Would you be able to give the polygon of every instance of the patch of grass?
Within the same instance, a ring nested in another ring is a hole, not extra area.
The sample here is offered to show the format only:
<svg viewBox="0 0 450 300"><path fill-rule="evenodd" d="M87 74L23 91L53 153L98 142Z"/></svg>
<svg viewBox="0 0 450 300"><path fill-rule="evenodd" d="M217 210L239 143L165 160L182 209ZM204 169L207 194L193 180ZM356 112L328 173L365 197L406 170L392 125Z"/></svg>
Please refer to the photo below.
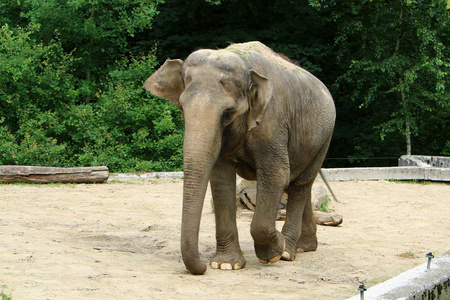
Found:
<svg viewBox="0 0 450 300"><path fill-rule="evenodd" d="M1 287L0 294L2 300L12 300L12 298L10 294L7 294L3 291L8 288L7 287L6 285L2 285Z"/></svg>
<svg viewBox="0 0 450 300"><path fill-rule="evenodd" d="M78 184L76 183L39 183L21 182L14 182L10 183L0 183L0 186L12 185L23 186L35 186L39 185L53 187L58 187L62 186L69 187L74 187Z"/></svg>
<svg viewBox="0 0 450 300"><path fill-rule="evenodd" d="M126 180L110 179L112 180L108 180L107 184L139 184L140 182L130 180Z"/></svg>
<svg viewBox="0 0 450 300"><path fill-rule="evenodd" d="M366 287L368 288L377 285L386 281L392 278L392 276L382 276L380 277L374 278L368 281Z"/></svg>
<svg viewBox="0 0 450 300"><path fill-rule="evenodd" d="M412 184L419 184L428 185L433 183L433 182L425 180L418 179L410 180L403 180L389 179L386 181L395 183Z"/></svg>
<svg viewBox="0 0 450 300"><path fill-rule="evenodd" d="M329 203L330 205L331 199L329 196L327 196L325 202L321 203L320 207L318 209L319 211L327 213L334 211L334 209L328 207Z"/></svg>
<svg viewBox="0 0 450 300"><path fill-rule="evenodd" d="M0 186L13 185L31 185L30 183L18 182L14 182L10 183L6 182L2 182L1 184L0 182Z"/></svg>
<svg viewBox="0 0 450 300"><path fill-rule="evenodd" d="M411 259L418 257L411 251L407 251L402 253L401 253L396 256L398 256L402 258Z"/></svg>
<svg viewBox="0 0 450 300"><path fill-rule="evenodd" d="M49 184L45 184L51 187L60 187L62 186L67 187L71 187L73 188L78 184L74 183L47 183Z"/></svg>
<svg viewBox="0 0 450 300"><path fill-rule="evenodd" d="M2 298L2 300L12 300L11 296L3 293L2 291L0 294L0 295Z"/></svg>

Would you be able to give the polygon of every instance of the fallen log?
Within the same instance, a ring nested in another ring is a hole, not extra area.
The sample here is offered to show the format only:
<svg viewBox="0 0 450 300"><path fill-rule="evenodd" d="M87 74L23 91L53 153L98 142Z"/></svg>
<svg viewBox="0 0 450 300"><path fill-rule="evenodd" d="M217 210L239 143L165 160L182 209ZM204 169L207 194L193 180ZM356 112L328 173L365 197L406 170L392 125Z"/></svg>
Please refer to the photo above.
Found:
<svg viewBox="0 0 450 300"><path fill-rule="evenodd" d="M5 165L0 167L0 182L11 183L15 182L36 183L84 183L103 182L107 180L109 176L109 169L105 166L89 167L67 168L51 167L29 166L21 166Z"/></svg>
<svg viewBox="0 0 450 300"><path fill-rule="evenodd" d="M237 207L241 209L247 209L255 211L256 204L257 182L255 181L251 181L240 178L237 181L236 189L236 193ZM322 204L327 202L328 195L326 189L320 184L314 184L312 190L312 198L311 196L312 208L314 210L318 210ZM285 209L288 198L287 192L284 192L281 199L280 209Z"/></svg>
<svg viewBox="0 0 450 300"><path fill-rule="evenodd" d="M328 213L317 211L313 211L313 215L315 223L318 225L333 226L337 226L343 223L343 219L342 215L334 213ZM286 209L282 209L278 211L277 216L277 221L286 221ZM254 212L255 211L247 210L242 210L238 215L253 218Z"/></svg>
<svg viewBox="0 0 450 300"><path fill-rule="evenodd" d="M314 217L316 224L321 225L332 226L336 226L340 225L343 221L343 219L342 215L334 213L327 213L319 211L313 211Z"/></svg>
<svg viewBox="0 0 450 300"><path fill-rule="evenodd" d="M313 211L313 216L316 224L319 225L332 226L336 226L340 225L343 221L343 219L342 215L334 213L327 213L319 211ZM286 210L279 210L277 217L278 222L279 221L285 221L286 219Z"/></svg>

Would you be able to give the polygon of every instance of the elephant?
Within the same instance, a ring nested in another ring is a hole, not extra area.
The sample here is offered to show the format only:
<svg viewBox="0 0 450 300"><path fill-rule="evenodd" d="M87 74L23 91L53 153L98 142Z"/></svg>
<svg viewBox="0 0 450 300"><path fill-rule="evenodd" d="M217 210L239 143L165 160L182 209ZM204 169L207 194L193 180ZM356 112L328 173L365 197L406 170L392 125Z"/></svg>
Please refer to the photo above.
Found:
<svg viewBox="0 0 450 300"><path fill-rule="evenodd" d="M183 161L184 173L181 236L181 253L186 268L193 274L203 274L208 267L200 258L198 247L199 229L204 200L209 181L211 188L216 226L216 253L210 258L210 267L214 269L235 270L245 267L246 262L240 247L236 222L236 174L246 179L257 181L256 211L251 222L250 230L256 255L262 264L274 263L281 259L291 261L295 259L297 252L315 251L318 245L310 198L312 186L327 153L334 128L336 111L331 94L322 82L310 73L293 63L285 55L278 54L260 42L252 42L231 44L226 48L217 50L201 49L190 54L185 60L169 59L145 81L144 87L154 95L166 99L177 106L183 116L185 124L185 134L183 146ZM287 218L280 233L276 228L275 223L281 196L286 189L288 193Z"/></svg>

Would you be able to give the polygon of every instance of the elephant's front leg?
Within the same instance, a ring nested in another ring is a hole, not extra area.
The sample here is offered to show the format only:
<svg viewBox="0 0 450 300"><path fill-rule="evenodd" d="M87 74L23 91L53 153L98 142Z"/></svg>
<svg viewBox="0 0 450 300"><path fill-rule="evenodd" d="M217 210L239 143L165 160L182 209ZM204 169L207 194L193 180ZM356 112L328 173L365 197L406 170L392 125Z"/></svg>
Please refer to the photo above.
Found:
<svg viewBox="0 0 450 300"><path fill-rule="evenodd" d="M257 179L257 197L256 208L251 227L251 233L254 240L256 254L262 264L266 264L270 262L275 263L280 259L285 249L285 241L283 236L276 228L275 224L281 198L289 179L288 166L284 166L281 163L276 166L272 165L271 167L258 170Z"/></svg>
<svg viewBox="0 0 450 300"><path fill-rule="evenodd" d="M238 239L238 234L236 222L236 175L234 165L228 162L219 160L213 169L210 181L213 199L216 224L216 229L217 249L215 254L210 261L210 266L214 269L234 270L244 268L246 262L241 250Z"/></svg>

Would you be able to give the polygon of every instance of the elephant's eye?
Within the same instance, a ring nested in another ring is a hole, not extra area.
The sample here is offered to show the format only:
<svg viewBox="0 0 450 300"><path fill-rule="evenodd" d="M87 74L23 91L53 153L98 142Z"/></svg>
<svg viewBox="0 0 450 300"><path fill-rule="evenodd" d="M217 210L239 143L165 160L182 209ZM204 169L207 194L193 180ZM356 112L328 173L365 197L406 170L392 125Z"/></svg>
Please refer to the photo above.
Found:
<svg viewBox="0 0 450 300"><path fill-rule="evenodd" d="M230 121L232 117L235 112L235 109L233 108L228 108L224 110L222 116L222 121L226 126L229 121Z"/></svg>

